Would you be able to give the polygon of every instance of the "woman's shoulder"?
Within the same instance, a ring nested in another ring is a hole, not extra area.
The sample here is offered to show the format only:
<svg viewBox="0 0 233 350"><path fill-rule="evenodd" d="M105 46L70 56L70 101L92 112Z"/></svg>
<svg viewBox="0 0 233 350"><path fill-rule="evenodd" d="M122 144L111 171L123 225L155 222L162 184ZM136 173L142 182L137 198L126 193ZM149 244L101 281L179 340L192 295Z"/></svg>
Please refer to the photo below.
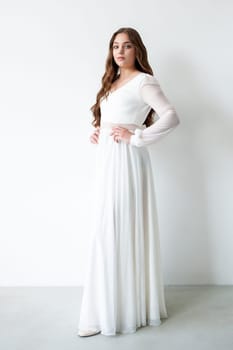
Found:
<svg viewBox="0 0 233 350"><path fill-rule="evenodd" d="M158 79L155 76L148 73L142 72L141 75L140 83L140 87L144 86L145 85L158 85L159 83Z"/></svg>

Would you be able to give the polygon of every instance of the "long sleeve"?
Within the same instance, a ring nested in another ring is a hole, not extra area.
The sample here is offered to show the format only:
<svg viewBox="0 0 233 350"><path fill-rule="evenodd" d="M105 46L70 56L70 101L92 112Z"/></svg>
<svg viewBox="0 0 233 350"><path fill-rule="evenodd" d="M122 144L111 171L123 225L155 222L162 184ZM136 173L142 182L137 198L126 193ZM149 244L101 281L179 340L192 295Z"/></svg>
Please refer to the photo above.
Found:
<svg viewBox="0 0 233 350"><path fill-rule="evenodd" d="M151 76L147 76L145 80L140 87L140 94L144 102L150 106L155 112L158 115L159 119L155 121L152 125L144 129L136 129L134 135L131 136L130 140L130 144L139 147L155 143L156 142L169 133L180 123L180 121L175 109L170 103L165 95L162 90L159 83L155 77Z"/></svg>

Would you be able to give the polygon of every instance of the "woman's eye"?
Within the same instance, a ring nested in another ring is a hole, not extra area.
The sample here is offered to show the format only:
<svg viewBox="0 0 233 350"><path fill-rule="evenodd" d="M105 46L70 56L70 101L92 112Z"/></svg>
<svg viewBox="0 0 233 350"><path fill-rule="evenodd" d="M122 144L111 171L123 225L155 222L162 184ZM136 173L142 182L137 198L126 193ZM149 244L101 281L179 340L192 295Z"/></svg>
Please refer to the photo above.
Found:
<svg viewBox="0 0 233 350"><path fill-rule="evenodd" d="M132 48L132 45L131 44L127 44L123 46L125 47L124 48L128 49ZM113 49L115 50L120 48L119 47L118 45L113 45Z"/></svg>

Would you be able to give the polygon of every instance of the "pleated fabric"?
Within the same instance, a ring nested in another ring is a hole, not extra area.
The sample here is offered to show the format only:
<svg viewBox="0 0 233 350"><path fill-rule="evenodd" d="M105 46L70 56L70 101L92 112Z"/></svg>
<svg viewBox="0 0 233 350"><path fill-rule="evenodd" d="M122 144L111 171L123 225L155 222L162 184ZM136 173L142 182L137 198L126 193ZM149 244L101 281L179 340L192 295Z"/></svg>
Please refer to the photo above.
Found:
<svg viewBox="0 0 233 350"><path fill-rule="evenodd" d="M95 189L91 214L92 228L81 307L78 329L83 330L91 329L100 331L104 335L114 335L118 333L133 333L140 327L150 325L156 326L161 324L161 319L168 317L165 302L163 280L161 268L160 246L156 202L151 163L147 147L136 147L122 142L116 143L110 135L110 128L101 128L97 149Z"/></svg>

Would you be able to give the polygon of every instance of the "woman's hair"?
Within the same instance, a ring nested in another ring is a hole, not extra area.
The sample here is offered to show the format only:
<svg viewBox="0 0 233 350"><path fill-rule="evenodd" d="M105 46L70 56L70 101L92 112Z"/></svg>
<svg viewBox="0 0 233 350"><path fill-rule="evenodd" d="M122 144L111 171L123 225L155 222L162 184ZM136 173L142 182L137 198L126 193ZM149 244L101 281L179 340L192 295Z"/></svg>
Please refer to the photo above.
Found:
<svg viewBox="0 0 233 350"><path fill-rule="evenodd" d="M109 44L109 51L106 62L106 69L104 74L102 78L102 86L97 94L96 98L96 102L91 108L93 115L94 119L92 123L93 126L96 127L100 126L101 113L100 108L100 102L103 97L107 97L110 91L112 83L118 78L118 73L119 67L115 62L113 56L113 43L117 34L122 33L127 33L130 41L131 41L135 48L136 59L135 64L136 68L140 71L153 75L152 69L148 61L147 51L138 32L132 28L121 28L112 35ZM151 109L146 118L144 123L147 127L153 124L153 115L154 111Z"/></svg>

